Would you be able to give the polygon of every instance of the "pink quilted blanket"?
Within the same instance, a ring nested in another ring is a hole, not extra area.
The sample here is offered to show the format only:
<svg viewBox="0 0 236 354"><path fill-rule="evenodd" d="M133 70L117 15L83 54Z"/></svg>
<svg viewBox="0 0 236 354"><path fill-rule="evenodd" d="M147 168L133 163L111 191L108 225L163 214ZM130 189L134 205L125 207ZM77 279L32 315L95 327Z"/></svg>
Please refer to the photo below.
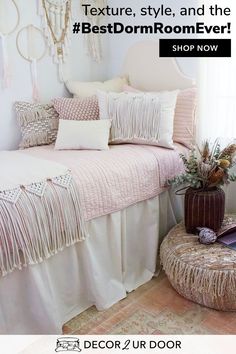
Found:
<svg viewBox="0 0 236 354"><path fill-rule="evenodd" d="M171 178L183 171L183 165L179 156L180 152L186 152L186 148L180 145L176 145L176 151L158 147L139 145L124 144L122 145L111 146L110 151L55 151L53 146L45 146L28 149L22 152L33 156L55 161L65 165L72 171L72 174L79 187L80 197L84 215L86 220L88 220L120 210L136 203L156 196L165 190L165 186L167 179Z"/></svg>

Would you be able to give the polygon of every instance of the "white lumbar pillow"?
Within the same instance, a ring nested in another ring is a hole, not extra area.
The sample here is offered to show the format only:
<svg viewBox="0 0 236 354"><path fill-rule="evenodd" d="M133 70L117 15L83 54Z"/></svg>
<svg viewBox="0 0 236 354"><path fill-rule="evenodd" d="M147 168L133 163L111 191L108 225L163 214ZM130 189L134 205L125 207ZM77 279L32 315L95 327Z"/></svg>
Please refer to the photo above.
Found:
<svg viewBox="0 0 236 354"><path fill-rule="evenodd" d="M97 91L97 90L101 90L105 92L122 92L123 90L124 85L128 83L126 78L124 78L119 77L103 82L95 81L97 82L91 82L71 81L67 81L66 83L67 89L68 89L70 93L74 95L74 97L78 97L82 98L91 96L96 95Z"/></svg>
<svg viewBox="0 0 236 354"><path fill-rule="evenodd" d="M109 150L108 144L111 124L110 120L97 120L85 121L65 120L59 119L59 127L55 147L56 150Z"/></svg>
<svg viewBox="0 0 236 354"><path fill-rule="evenodd" d="M173 136L174 116L178 90L175 91L155 93L130 93L124 92L119 94L111 93L97 92L99 103L100 119L108 119L112 121L110 142L117 144L126 142L127 143L142 144L155 145L174 149Z"/></svg>

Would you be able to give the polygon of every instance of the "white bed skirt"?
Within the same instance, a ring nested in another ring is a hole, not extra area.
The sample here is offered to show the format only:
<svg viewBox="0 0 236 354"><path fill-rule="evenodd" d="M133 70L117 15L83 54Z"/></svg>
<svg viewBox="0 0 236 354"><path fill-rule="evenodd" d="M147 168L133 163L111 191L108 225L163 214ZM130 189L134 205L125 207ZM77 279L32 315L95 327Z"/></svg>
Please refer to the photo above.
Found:
<svg viewBox="0 0 236 354"><path fill-rule="evenodd" d="M99 310L107 309L115 303L126 297L126 293L132 291L152 278L156 270L158 246L162 238L166 233L182 216L182 207L181 200L166 192L156 198L139 203L119 212L90 221L89 225L90 237L84 241L68 248L40 264L26 267L23 271L16 271L0 280L0 334L60 334L64 323L93 305Z"/></svg>

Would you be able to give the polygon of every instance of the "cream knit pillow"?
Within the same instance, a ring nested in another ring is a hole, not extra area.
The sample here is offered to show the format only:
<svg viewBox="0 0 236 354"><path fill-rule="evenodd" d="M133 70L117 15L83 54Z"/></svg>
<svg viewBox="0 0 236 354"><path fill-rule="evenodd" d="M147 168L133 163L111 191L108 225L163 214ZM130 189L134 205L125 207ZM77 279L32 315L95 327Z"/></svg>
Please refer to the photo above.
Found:
<svg viewBox="0 0 236 354"><path fill-rule="evenodd" d="M67 81L66 83L67 89L68 89L70 93L74 95L74 97L78 97L82 98L91 96L96 95L98 89L107 92L122 92L123 90L123 86L128 84L127 79L125 78L118 77L104 82L95 81L97 82L91 82L71 81Z"/></svg>

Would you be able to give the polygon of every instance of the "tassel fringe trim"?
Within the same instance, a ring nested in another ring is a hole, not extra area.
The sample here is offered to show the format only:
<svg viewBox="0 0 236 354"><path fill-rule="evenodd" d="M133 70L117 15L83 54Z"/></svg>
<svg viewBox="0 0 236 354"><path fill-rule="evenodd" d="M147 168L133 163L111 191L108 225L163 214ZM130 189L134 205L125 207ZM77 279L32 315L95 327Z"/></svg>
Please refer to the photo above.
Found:
<svg viewBox="0 0 236 354"><path fill-rule="evenodd" d="M28 147L38 146L42 145L49 144L51 143L51 139L47 132L36 132L38 133L33 133L27 136L26 134L23 139L19 146L20 149L24 149Z"/></svg>
<svg viewBox="0 0 236 354"><path fill-rule="evenodd" d="M172 283L177 284L177 288L185 289L191 289L191 291L195 291L208 296L211 301L214 302L216 298L220 298L232 294L235 296L236 288L236 269L212 269L205 267L198 267L190 264L182 260L174 254L175 249L170 246L168 242L168 235L161 245L161 261L163 268Z"/></svg>
<svg viewBox="0 0 236 354"><path fill-rule="evenodd" d="M159 137L160 126L159 119L156 118L160 115L160 105L157 98L154 104L150 105L150 98L142 95L142 99L134 98L132 105L129 100L127 100L125 94L123 99L115 100L113 98L109 98L108 105L108 109L112 116L112 126L111 131L112 141L132 140L138 138L144 140L149 140L158 141ZM143 112L143 116L145 116L145 119L140 119L140 112ZM127 116L131 118L127 121Z"/></svg>
<svg viewBox="0 0 236 354"><path fill-rule="evenodd" d="M17 114L19 122L21 126L25 127L30 123L37 121L47 119L45 118L50 118L49 114L43 109L41 108L42 109L38 108L40 109L35 109L31 111L23 111L25 112L18 111L18 114Z"/></svg>

